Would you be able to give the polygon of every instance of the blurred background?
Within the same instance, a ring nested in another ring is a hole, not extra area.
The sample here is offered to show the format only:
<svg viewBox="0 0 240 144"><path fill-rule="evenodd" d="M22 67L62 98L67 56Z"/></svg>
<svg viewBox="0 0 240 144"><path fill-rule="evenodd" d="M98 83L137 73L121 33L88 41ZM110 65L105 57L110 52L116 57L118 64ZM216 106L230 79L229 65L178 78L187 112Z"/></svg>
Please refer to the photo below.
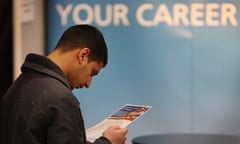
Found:
<svg viewBox="0 0 240 144"><path fill-rule="evenodd" d="M13 32L12 28L13 22L13 14L12 10L13 10L12 6L13 2L12 1L4 0L5 1L1 1L0 8L0 15L1 21L0 25L1 30L0 37L0 56L1 60L0 61L2 73L0 76L1 77L0 84L0 96L2 97L7 89L10 85L12 81L13 75L13 71L12 73L13 67L12 63L13 63L12 57L13 45Z"/></svg>

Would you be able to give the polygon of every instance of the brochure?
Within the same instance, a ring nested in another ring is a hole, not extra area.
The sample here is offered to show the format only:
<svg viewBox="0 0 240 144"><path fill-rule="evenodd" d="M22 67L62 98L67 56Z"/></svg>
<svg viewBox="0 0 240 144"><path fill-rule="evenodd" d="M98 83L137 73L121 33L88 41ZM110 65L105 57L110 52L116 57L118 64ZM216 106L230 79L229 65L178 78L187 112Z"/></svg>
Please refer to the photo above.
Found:
<svg viewBox="0 0 240 144"><path fill-rule="evenodd" d="M109 127L115 125L117 125L122 128L126 127L131 123L137 119L141 116L146 112L151 109L151 106L141 105L126 104L105 119L95 125L91 127L86 130L87 140L87 141L92 142L93 142L102 135L103 132Z"/></svg>

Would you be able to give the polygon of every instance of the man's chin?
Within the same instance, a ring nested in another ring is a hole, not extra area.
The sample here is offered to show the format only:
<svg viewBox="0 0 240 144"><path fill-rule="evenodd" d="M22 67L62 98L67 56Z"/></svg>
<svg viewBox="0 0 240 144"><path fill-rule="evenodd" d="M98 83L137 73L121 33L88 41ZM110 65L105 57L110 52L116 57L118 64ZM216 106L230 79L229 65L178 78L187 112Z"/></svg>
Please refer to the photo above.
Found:
<svg viewBox="0 0 240 144"><path fill-rule="evenodd" d="M74 87L70 88L73 90L74 89L82 89L84 87L82 86L78 86L80 87L76 87L72 88Z"/></svg>

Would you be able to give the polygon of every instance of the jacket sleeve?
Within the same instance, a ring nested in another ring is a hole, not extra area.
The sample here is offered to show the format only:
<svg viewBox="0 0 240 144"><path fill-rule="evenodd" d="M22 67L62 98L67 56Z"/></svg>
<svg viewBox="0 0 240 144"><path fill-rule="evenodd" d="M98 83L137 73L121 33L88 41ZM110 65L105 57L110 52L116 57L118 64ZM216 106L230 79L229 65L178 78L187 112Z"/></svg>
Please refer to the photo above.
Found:
<svg viewBox="0 0 240 144"><path fill-rule="evenodd" d="M101 137L97 139L96 140L93 144L111 144L111 142L106 138L102 136L103 137Z"/></svg>
<svg viewBox="0 0 240 144"><path fill-rule="evenodd" d="M48 130L47 134L46 143L51 144L63 144L67 143L72 144L86 144L86 141L85 130L82 115L80 109L79 104L75 97L70 95L68 95L63 97L59 98L53 103L49 109L51 116L51 121Z"/></svg>
<svg viewBox="0 0 240 144"><path fill-rule="evenodd" d="M76 98L70 95L65 97L60 98L49 108L51 116L51 121L47 134L47 143L50 144L63 144L67 143L72 144L87 144L86 139L85 129L82 115L80 109L79 104ZM108 139L104 137L100 137L92 144L111 144L111 143Z"/></svg>

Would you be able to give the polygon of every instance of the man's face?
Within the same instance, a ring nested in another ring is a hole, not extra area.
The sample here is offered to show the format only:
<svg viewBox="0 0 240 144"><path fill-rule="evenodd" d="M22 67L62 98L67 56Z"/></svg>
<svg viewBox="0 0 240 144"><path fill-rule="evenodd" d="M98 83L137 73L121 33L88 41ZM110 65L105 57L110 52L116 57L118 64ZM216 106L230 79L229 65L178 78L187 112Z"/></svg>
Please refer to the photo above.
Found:
<svg viewBox="0 0 240 144"><path fill-rule="evenodd" d="M95 76L99 73L103 66L103 63L100 63L95 61L91 61L89 62L83 62L80 67L70 74L69 76L70 84L72 89L77 88L89 88L91 84L93 76Z"/></svg>

